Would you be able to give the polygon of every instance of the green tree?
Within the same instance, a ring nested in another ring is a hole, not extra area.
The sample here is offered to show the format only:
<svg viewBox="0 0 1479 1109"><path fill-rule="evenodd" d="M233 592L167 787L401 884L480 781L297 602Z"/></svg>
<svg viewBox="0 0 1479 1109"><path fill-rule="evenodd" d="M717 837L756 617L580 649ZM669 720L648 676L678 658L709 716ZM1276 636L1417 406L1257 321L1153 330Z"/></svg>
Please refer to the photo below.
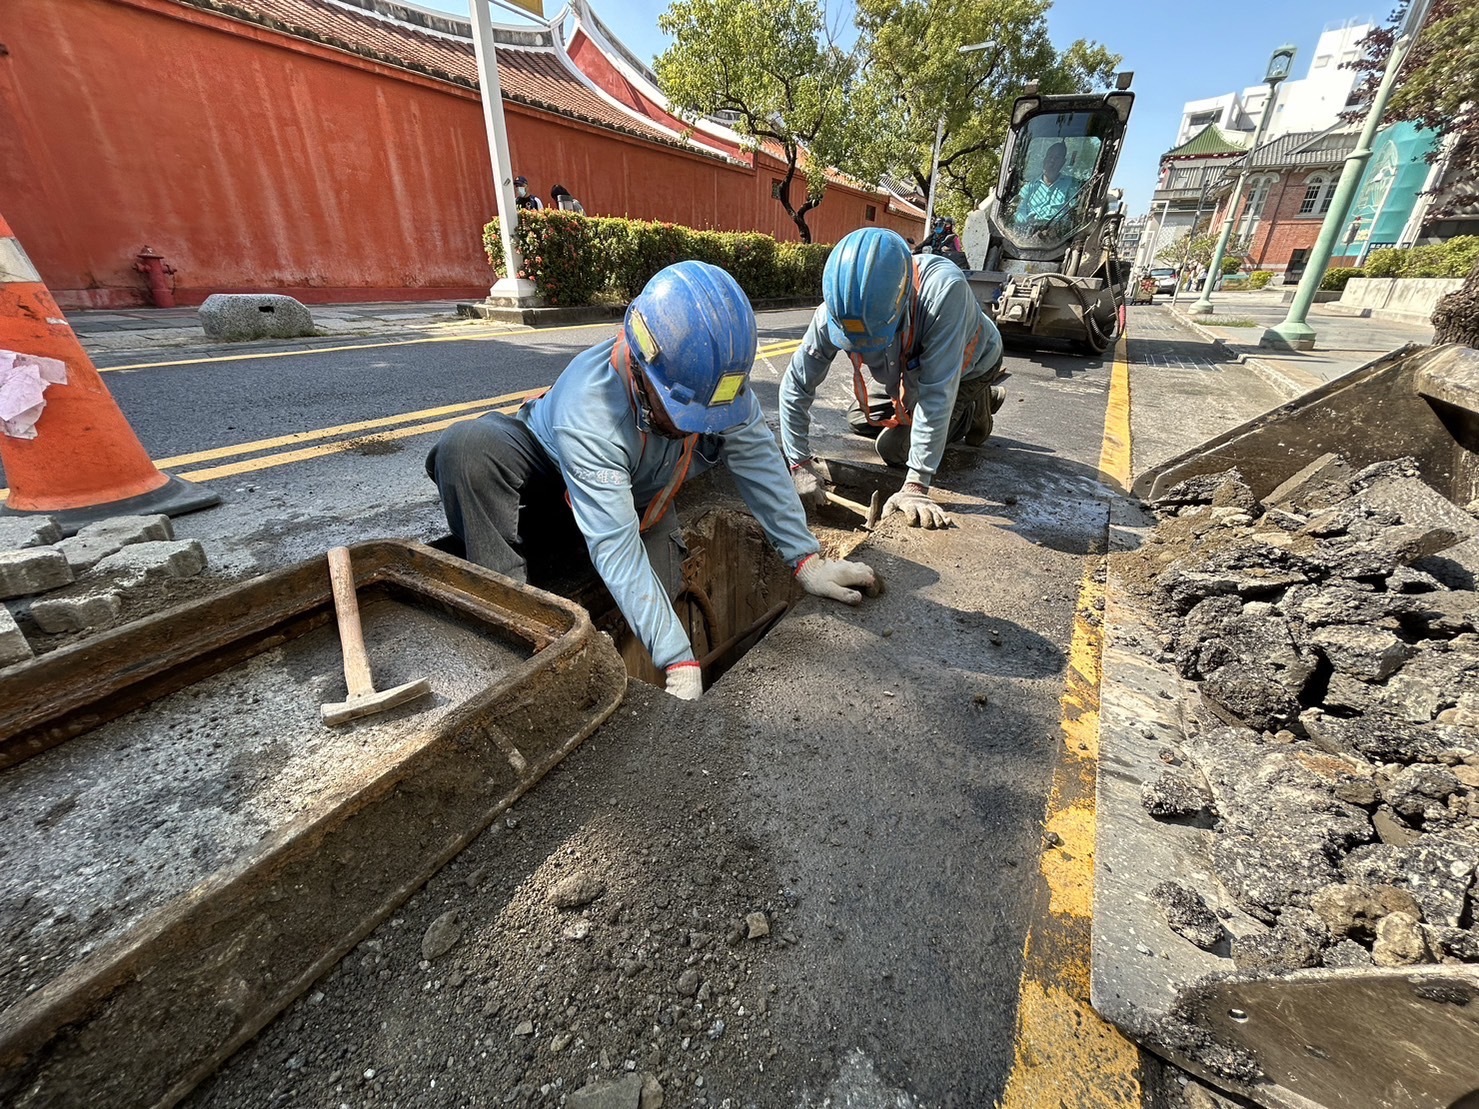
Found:
<svg viewBox="0 0 1479 1109"><path fill-rule="evenodd" d="M1414 45L1404 63L1386 110L1385 122L1410 121L1435 133L1449 160L1448 187L1437 199L1431 214L1437 217L1479 208L1479 72L1474 55L1479 38L1479 3L1474 0L1434 0ZM1433 316L1436 342L1460 342L1479 348L1479 266L1477 262L1462 288L1441 300ZM1406 15L1412 0L1400 0L1391 25L1374 32L1365 40L1366 53L1353 67L1367 72L1357 91L1369 104L1390 55L1398 27Z"/></svg>
<svg viewBox="0 0 1479 1109"><path fill-rule="evenodd" d="M838 47L827 23L826 9L816 0L675 0L657 21L661 30L673 37L673 43L654 63L661 87L675 107L692 119L725 110L739 114L735 129L780 156L787 167L776 197L797 227L802 242L813 241L805 215L822 202L826 187L825 169L848 161L854 133L849 105L857 68L854 56ZM797 176L804 179L805 197L797 204Z"/></svg>
<svg viewBox="0 0 1479 1109"><path fill-rule="evenodd" d="M1210 264L1219 232L1211 228L1211 220L1201 222L1193 231L1183 234L1160 249L1155 256L1155 260L1165 265L1181 269L1195 265L1206 269ZM1230 241L1224 252L1222 268L1224 274L1236 273L1245 260L1249 242Z"/></svg>
<svg viewBox="0 0 1479 1109"><path fill-rule="evenodd" d="M931 3L926 0L857 0L858 54L866 59L855 104L859 116L869 122L850 170L869 181L890 174L905 179L922 193L928 193L932 149L938 120L945 118L936 207L959 217L969 213L995 185L1012 103L1028 80L1036 79L1044 94L1084 91L1109 83L1121 59L1099 44L1079 39L1060 52L1050 40L1046 16L1052 0L963 0L954 4ZM995 45L962 56L958 47L990 41Z"/></svg>

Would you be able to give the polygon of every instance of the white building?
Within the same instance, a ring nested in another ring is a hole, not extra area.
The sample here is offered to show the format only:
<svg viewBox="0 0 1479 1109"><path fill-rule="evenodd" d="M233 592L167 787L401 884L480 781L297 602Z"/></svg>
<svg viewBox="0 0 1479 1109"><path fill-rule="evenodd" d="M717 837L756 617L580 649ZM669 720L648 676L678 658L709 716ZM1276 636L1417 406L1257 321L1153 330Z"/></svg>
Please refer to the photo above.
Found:
<svg viewBox="0 0 1479 1109"><path fill-rule="evenodd" d="M1323 131L1334 125L1350 106L1351 96L1361 74L1342 65L1356 60L1361 54L1360 42L1376 27L1368 16L1325 26L1303 78L1285 81L1279 88L1278 103L1266 137L1271 138L1294 132ZM1227 131L1254 132L1267 104L1268 87L1260 83L1237 92L1186 102L1173 147L1179 147L1211 123Z"/></svg>

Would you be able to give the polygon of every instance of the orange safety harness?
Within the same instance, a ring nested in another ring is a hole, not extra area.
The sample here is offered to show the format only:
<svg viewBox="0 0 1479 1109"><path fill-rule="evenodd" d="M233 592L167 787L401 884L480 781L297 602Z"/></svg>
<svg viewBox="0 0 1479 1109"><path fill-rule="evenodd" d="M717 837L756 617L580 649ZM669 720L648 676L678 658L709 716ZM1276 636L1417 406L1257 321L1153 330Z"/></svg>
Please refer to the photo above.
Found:
<svg viewBox="0 0 1479 1109"><path fill-rule="evenodd" d="M853 366L853 386L856 401L868 425L882 429L912 425L912 401L907 395L906 371L919 369L922 341L920 322L920 298L922 279L922 269L916 262L912 267L912 294L907 327L901 353L904 364L900 372L899 397L894 400L894 416L884 420L876 420L872 417L866 381L863 374L863 360L861 355L849 352L849 358ZM960 373L973 363L976 348L982 335L979 324L974 335L964 351Z"/></svg>
<svg viewBox="0 0 1479 1109"><path fill-rule="evenodd" d="M641 520L639 529L643 534L663 519L687 476L698 440L699 434L688 434L684 439L680 459L666 485L649 504ZM640 393L629 363L628 348L624 332L619 331L611 356L611 366L626 383L634 414L640 414L642 407ZM639 428L642 439L642 450L644 457L649 433Z"/></svg>

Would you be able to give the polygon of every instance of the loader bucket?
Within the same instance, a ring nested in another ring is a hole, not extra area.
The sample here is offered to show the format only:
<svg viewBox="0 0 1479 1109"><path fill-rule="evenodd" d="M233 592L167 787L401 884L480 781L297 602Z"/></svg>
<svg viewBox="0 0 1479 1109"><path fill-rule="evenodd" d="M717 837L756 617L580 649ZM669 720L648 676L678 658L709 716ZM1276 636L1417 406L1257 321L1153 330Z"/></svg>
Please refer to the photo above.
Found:
<svg viewBox="0 0 1479 1109"><path fill-rule="evenodd" d="M1277 1109L1472 1109L1479 1104L1479 962L1454 959L1399 966L1360 965L1261 972L1235 968L1229 948L1242 923L1259 928L1228 893L1227 872L1213 863L1213 817L1170 819L1153 817L1146 788L1164 777L1169 762L1209 734L1199 687L1172 667L1165 623L1127 578L1134 558L1160 548L1142 544L1155 520L1127 499L1116 504L1111 522L1115 545L1106 600L1099 745L1091 996L1096 1010L1150 1050L1223 1089ZM1259 500L1277 501L1280 486L1339 454L1352 469L1410 455L1423 482L1460 507L1479 497L1479 351L1453 345L1397 350L1143 474L1133 492L1150 501L1188 478L1237 469ZM1223 939L1202 947L1172 929L1165 903L1167 882L1218 897ZM1461 924L1468 929L1479 906L1479 888L1470 886ZM1266 750L1286 740L1263 733Z"/></svg>
<svg viewBox="0 0 1479 1109"><path fill-rule="evenodd" d="M1186 478L1237 468L1257 496L1262 497L1299 470L1327 453L1341 455L1356 469L1379 460L1409 455L1417 459L1425 481L1461 506L1479 496L1479 351L1454 344L1435 347L1406 346L1333 380L1142 474L1132 488L1141 498L1152 501Z"/></svg>

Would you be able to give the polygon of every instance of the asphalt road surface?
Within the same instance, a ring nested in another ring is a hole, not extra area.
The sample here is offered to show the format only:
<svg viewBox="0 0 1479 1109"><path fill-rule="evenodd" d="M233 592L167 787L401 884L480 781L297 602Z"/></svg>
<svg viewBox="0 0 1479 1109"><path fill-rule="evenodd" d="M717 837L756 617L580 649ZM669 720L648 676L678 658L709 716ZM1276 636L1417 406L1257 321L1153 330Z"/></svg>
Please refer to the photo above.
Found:
<svg viewBox="0 0 1479 1109"><path fill-rule="evenodd" d="M890 578L889 593L859 610L805 609L771 637L780 667L734 676L721 712L665 725L666 698L635 695L632 728L713 745L710 763L652 764L621 729L607 725L525 802L511 880L468 895L463 872L498 864L505 848L481 840L341 965L385 967L373 983L332 976L266 1030L196 1096L206 1105L554 1104L573 1087L550 1085L568 1059L491 1049L448 1074L443 1040L472 999L445 1001L418 967L420 934L453 901L492 928L548 859L592 838L614 811L648 822L632 874L639 900L658 874L682 873L689 852L717 876L733 865L734 847L713 857L714 841L772 844L748 862L756 885L786 891L781 913L801 944L753 972L774 987L766 1032L777 1049L753 1072L742 1050L704 1062L670 1047L638 1063L670 1075L668 1105L989 1106L1000 1098L1021 1055L1014 1042L1022 950L1042 889L1038 868L1044 808L1062 742L1060 701L1069 672L1081 582L1103 548L1107 513L1098 475L1111 364L1064 354L1008 351L1007 402L986 448L949 452L935 494L963 525L939 535L889 528L861 552ZM422 459L446 420L517 403L517 395L550 383L573 354L611 333L610 325L450 340L381 339L306 349L170 352L159 367L121 356L101 360L104 376L152 457L222 493L223 506L176 522L178 534L204 539L216 573L250 573L321 553L328 545L388 534L428 539L446 530ZM811 313L764 313L754 388L773 415L779 376ZM839 360L817 412L833 446L848 449L841 413L851 378ZM726 766L741 767L751 786L705 807L684 794ZM362 1044L361 1016L393 1011L404 1020ZM505 986L488 994L484 1017L520 1002ZM799 721L821 712L831 724L811 735ZM590 1068L623 1066L616 1045ZM473 981L494 971L470 965L453 977ZM528 955L544 971L531 923ZM345 1077L377 1071L376 1085Z"/></svg>

